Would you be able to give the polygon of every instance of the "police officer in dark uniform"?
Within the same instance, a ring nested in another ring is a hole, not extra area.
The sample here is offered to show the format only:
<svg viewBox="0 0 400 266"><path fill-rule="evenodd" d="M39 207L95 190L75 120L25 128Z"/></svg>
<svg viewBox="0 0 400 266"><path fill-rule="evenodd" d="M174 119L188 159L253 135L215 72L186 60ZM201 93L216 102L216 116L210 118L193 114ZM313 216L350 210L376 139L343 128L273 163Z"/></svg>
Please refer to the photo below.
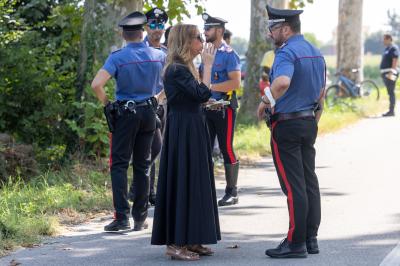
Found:
<svg viewBox="0 0 400 266"><path fill-rule="evenodd" d="M223 38L226 20L217 17L213 17L205 12L202 16L204 23L204 33L206 38L206 42L213 43L215 47L218 47L212 69L211 81L212 99L219 100L225 100L230 101L230 105L226 106L223 110L207 110L206 113L207 122L212 142L215 141L215 136L217 136L219 145L224 159L226 183L225 195L218 202L219 206L233 205L238 203L237 181L238 179L239 161L237 159L233 149L233 141L236 116L236 110L238 106L235 89L239 89L241 80L240 64L240 60L237 54L230 46L226 44ZM200 66L200 73L202 70L202 66ZM211 143L213 148L215 143Z"/></svg>
<svg viewBox="0 0 400 266"><path fill-rule="evenodd" d="M319 253L317 235L321 217L321 211L319 185L315 170L315 152L314 145L317 135L318 122L322 112L325 81L325 62L321 53L300 34L301 23L299 17L303 10L291 10L277 9L267 6L269 21L269 34L277 47L275 59L270 74L271 87L267 88L258 109L258 114L261 118L267 108L272 113L270 117L271 127L271 145L274 162L282 189L287 198L290 222L287 236L277 248L266 250L266 255L275 258L282 258L305 257L309 254Z"/></svg>
<svg viewBox="0 0 400 266"><path fill-rule="evenodd" d="M127 43L126 47L112 53L97 74L92 83L92 87L98 98L105 106L105 112L112 134L110 159L114 212L114 221L104 227L104 231L115 231L129 229L129 204L127 200L127 171L131 157L133 162L134 174L136 181L136 193L132 210L132 214L134 221L134 226L133 230L138 231L148 227L146 221L147 215L149 188L150 150L156 126L155 110L156 102L154 98L161 78L161 74L165 61L165 56L163 52L147 46L143 41L143 27L147 20L145 15L140 12L133 12L120 21L119 25L123 30L122 34ZM104 90L104 86L111 77L115 78L116 82L115 103L109 102Z"/></svg>
<svg viewBox="0 0 400 266"><path fill-rule="evenodd" d="M389 34L384 34L383 41L386 48L382 56L380 67L381 75L388 92L389 98L389 111L382 115L385 116L394 116L395 102L396 101L395 94L395 87L399 74L397 67L398 60L399 54L399 49L393 42L392 36Z"/></svg>
<svg viewBox="0 0 400 266"><path fill-rule="evenodd" d="M155 162L161 150L163 129L165 124L166 115L166 99L165 94L163 91L163 83L161 79L155 95L159 104L156 113L157 114L156 121L156 128L151 149L151 156L150 185L149 203L154 206L156 197L155 190L155 181L156 169ZM168 16L166 12L159 8L153 8L145 13L147 20L145 27L147 34L143 42L148 46L160 50L166 54L167 52L167 47L161 43L161 39L165 31L165 24L168 20ZM128 193L129 198L133 201L135 197L135 177Z"/></svg>

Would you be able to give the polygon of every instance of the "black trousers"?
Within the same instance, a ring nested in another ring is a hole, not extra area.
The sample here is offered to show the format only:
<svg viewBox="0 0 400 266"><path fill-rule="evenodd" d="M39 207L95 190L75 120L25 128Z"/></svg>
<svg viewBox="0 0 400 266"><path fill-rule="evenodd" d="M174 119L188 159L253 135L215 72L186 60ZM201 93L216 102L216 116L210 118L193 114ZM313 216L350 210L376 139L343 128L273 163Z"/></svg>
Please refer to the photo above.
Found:
<svg viewBox="0 0 400 266"><path fill-rule="evenodd" d="M319 226L321 218L321 206L319 186L318 180L315 171L315 152L314 145L316 138L318 129L317 124L314 118L301 118L290 120L281 121L272 123L271 145L274 162L278 175L280 184L283 191L287 197L287 201L289 213L289 220L288 241L294 243L304 242L308 238L317 236Z"/></svg>
<svg viewBox="0 0 400 266"><path fill-rule="evenodd" d="M223 111L206 110L206 114L207 124L208 125L211 142L211 147L215 147L214 146L215 137L217 136L220 149L224 159L224 164L233 164L237 162L236 156L233 149L233 144L234 132L236 117L236 110L229 106Z"/></svg>
<svg viewBox="0 0 400 266"><path fill-rule="evenodd" d="M385 74L383 74L382 77L384 83L387 89L387 90L389 97L389 110L390 112L394 112L395 105L396 99L395 94L395 90L396 80L394 81L389 79L385 77Z"/></svg>
<svg viewBox="0 0 400 266"><path fill-rule="evenodd" d="M146 219L148 206L149 182L149 173L151 162L150 152L156 125L155 113L151 106L136 107L136 114L127 110L122 111L120 116L116 120L115 130L112 135L111 158L111 172L113 199L116 219L128 219L130 207L127 198L127 170L132 155L133 173L136 180L135 184L137 187L134 203L132 207L132 216L135 221L142 221Z"/></svg>

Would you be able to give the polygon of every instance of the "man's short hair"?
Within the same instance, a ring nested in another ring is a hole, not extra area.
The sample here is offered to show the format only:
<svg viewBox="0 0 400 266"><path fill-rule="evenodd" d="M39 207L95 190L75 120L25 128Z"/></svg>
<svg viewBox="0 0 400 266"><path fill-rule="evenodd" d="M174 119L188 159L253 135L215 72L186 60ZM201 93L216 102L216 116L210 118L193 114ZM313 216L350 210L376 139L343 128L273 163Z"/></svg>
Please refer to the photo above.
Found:
<svg viewBox="0 0 400 266"><path fill-rule="evenodd" d="M232 32L227 29L226 29L224 33L223 38L224 40L229 39L231 38L232 34Z"/></svg>
<svg viewBox="0 0 400 266"><path fill-rule="evenodd" d="M392 35L387 33L383 35L384 39L389 39L391 42L393 40Z"/></svg>
<svg viewBox="0 0 400 266"><path fill-rule="evenodd" d="M124 39L128 41L133 40L134 40L138 39L142 37L142 35L141 35L143 31L141 29L139 30L123 30L122 34Z"/></svg>
<svg viewBox="0 0 400 266"><path fill-rule="evenodd" d="M287 22L287 23L291 29L294 33L300 33L301 31L301 24L300 20L293 20L295 21L291 21Z"/></svg>

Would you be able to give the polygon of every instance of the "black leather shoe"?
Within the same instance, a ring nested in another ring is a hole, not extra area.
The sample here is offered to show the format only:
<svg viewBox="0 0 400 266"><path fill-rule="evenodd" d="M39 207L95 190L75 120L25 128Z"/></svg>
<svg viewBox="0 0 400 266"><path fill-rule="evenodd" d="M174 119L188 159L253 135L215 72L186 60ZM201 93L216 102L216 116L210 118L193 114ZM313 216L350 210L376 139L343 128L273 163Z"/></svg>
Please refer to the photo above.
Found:
<svg viewBox="0 0 400 266"><path fill-rule="evenodd" d="M319 252L318 242L316 237L310 237L312 238L308 238L306 241L307 252L310 254L318 254Z"/></svg>
<svg viewBox="0 0 400 266"><path fill-rule="evenodd" d="M109 224L104 227L104 231L110 231L110 232L122 230L126 230L130 229L130 225L129 220L125 219L127 220L115 220Z"/></svg>
<svg viewBox="0 0 400 266"><path fill-rule="evenodd" d="M218 201L218 206L227 206L237 204L239 200L238 201L238 196L233 196L229 194L225 194L223 198Z"/></svg>
<svg viewBox="0 0 400 266"><path fill-rule="evenodd" d="M385 117L395 116L394 112L392 111L388 111L388 112L383 114L382 116Z"/></svg>
<svg viewBox="0 0 400 266"><path fill-rule="evenodd" d="M265 254L273 258L305 258L307 257L306 244L305 242L299 243L289 243L286 237L278 246L277 248L273 249L269 249L265 251Z"/></svg>
<svg viewBox="0 0 400 266"><path fill-rule="evenodd" d="M134 225L133 231L140 231L148 228L148 223L146 221L142 221L140 222L136 221L135 220Z"/></svg>

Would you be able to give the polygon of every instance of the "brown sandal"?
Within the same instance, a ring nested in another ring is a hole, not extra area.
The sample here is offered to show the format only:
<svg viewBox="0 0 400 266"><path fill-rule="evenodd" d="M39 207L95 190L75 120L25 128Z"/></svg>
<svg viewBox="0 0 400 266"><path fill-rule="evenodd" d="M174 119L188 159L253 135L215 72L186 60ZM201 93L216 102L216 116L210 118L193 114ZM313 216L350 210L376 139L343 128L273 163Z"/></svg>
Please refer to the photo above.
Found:
<svg viewBox="0 0 400 266"><path fill-rule="evenodd" d="M188 245L188 250L195 252L201 256L211 256L215 253L209 248L201 245L190 245L189 247Z"/></svg>
<svg viewBox="0 0 400 266"><path fill-rule="evenodd" d="M186 246L180 247L173 245L168 245L167 248L166 255L170 257L173 261L174 259L178 260L193 261L198 260L200 259L199 254L189 251Z"/></svg>

